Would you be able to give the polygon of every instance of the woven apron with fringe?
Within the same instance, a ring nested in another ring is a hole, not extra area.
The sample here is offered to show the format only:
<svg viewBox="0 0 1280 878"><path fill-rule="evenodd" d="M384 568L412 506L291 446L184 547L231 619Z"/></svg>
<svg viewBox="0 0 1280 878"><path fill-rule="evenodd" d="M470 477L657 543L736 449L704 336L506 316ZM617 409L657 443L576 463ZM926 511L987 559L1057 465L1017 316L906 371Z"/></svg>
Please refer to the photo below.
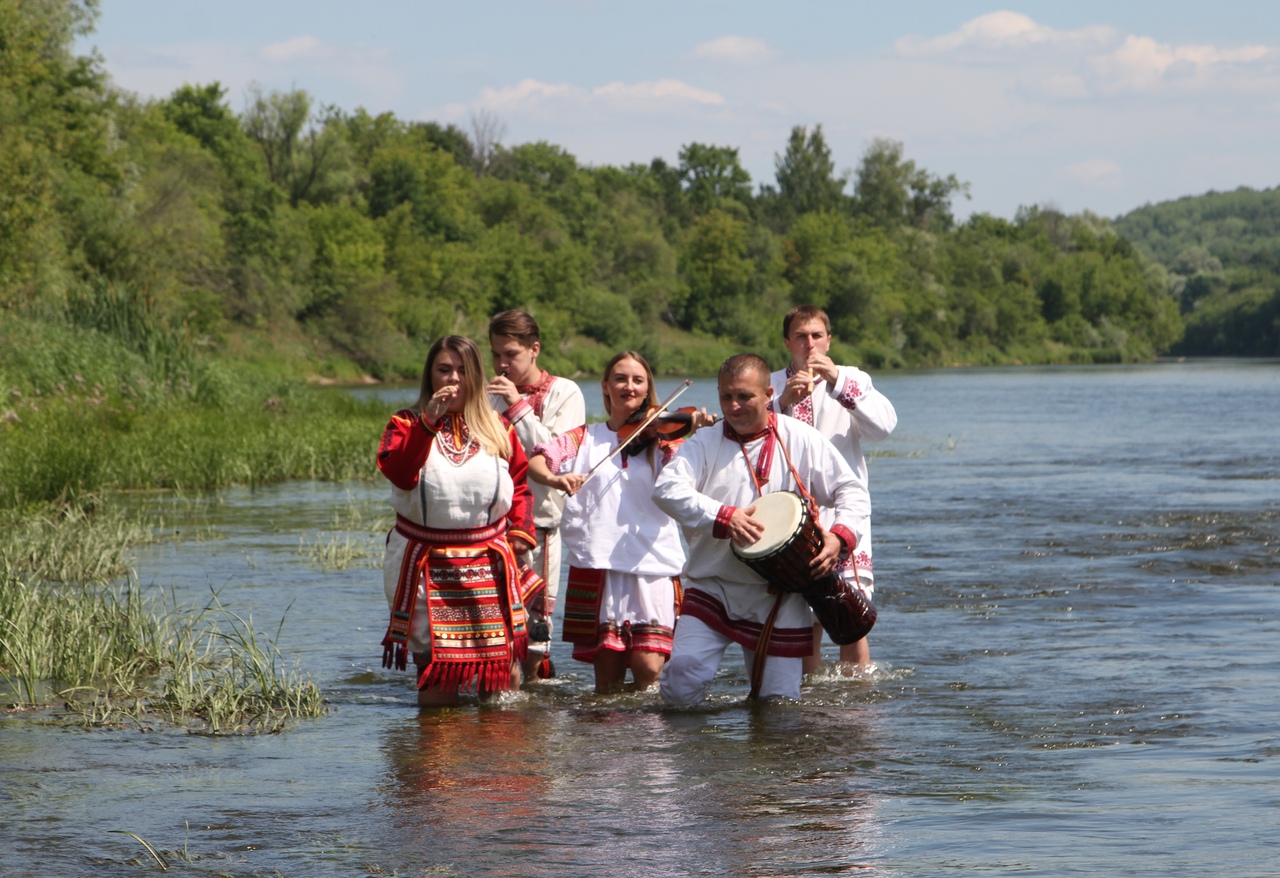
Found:
<svg viewBox="0 0 1280 878"><path fill-rule="evenodd" d="M408 659L408 638L415 609L417 582L425 580L430 627L430 651L427 663L419 667L418 688L461 689L475 683L481 692L509 689L512 661L526 657L528 646L525 605L536 594L522 594L522 583L535 589L543 585L523 579L505 534L506 520L488 526L466 529L432 529L397 515L396 530L408 541L401 567L388 630L384 640L383 666L406 670Z"/></svg>

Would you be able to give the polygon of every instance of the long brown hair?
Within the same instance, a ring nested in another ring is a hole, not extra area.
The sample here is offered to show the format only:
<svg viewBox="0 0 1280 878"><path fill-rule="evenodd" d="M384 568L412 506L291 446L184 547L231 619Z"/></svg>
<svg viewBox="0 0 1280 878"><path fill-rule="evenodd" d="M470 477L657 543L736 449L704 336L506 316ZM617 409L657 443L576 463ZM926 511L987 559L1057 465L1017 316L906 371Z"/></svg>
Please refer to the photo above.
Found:
<svg viewBox="0 0 1280 878"><path fill-rule="evenodd" d="M507 430L488 402L486 391L487 383L483 364L476 344L466 336L448 335L437 340L428 351L421 380L419 397L413 408L422 413L434 394L432 371L436 358L445 349L461 358L463 366L463 383L466 395L463 407L463 417L469 429L488 453L510 460L512 450Z"/></svg>

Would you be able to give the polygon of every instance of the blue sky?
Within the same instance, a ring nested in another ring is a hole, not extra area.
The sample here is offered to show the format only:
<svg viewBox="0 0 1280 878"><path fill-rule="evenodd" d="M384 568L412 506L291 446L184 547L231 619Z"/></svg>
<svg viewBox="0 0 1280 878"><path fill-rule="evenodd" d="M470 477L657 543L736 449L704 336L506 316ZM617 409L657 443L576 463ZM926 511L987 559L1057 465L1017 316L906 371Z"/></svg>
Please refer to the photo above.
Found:
<svg viewBox="0 0 1280 878"><path fill-rule="evenodd" d="M675 160L682 145L695 141L735 147L755 182L773 182L775 160L792 126L822 124L839 170L854 169L872 138L898 139L908 157L937 175L953 174L970 184L972 198L956 208L1010 217L1022 205L1041 204L1113 217L1143 204L1244 185L1264 189L1280 184L1280 7L1271 2L1030 2L1006 5L972 2L665 2L364 0L360 3L224 0L102 0L97 28L80 47L98 50L117 85L145 97L162 97L184 83L222 82L237 111L251 82L270 90L306 89L318 102L468 127L482 114L500 122L507 145L547 139L592 165Z"/></svg>

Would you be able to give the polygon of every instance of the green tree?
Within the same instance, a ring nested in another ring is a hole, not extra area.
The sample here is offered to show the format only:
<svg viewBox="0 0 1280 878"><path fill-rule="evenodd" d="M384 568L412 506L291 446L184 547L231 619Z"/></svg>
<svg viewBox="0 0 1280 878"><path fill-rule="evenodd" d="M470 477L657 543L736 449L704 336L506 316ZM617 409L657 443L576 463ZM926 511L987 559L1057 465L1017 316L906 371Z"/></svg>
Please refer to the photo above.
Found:
<svg viewBox="0 0 1280 878"><path fill-rule="evenodd" d="M774 156L779 197L789 217L820 210L835 211L842 207L848 178L847 174L836 175L831 153L819 123L810 133L804 126L793 126L784 154Z"/></svg>
<svg viewBox="0 0 1280 878"><path fill-rule="evenodd" d="M680 309L680 322L685 328L718 336L728 333L746 296L753 271L753 264L749 254L749 228L743 221L719 209L713 209L695 221L685 241L680 260L685 289Z"/></svg>
<svg viewBox="0 0 1280 878"><path fill-rule="evenodd" d="M473 233L475 180L455 163L451 155L428 145L417 147L407 144L383 147L375 152L369 164L368 211L372 218L382 217L401 204L409 204L418 231L423 237L454 241L470 237Z"/></svg>
<svg viewBox="0 0 1280 878"><path fill-rule="evenodd" d="M856 173L855 186L855 211L881 227L890 228L906 225L921 229L948 230L954 225L950 201L957 194L968 197L969 184L960 182L954 174L943 177L933 176L910 160L903 161L904 149L902 143L885 139L875 139L869 146Z"/></svg>
<svg viewBox="0 0 1280 878"><path fill-rule="evenodd" d="M183 85L161 104L163 114L178 130L194 138L217 159L224 172L223 207L225 213L224 232L227 245L231 289L225 300L228 314L237 321L250 324L269 319L280 312L278 292L283 281L281 274L281 230L275 213L282 196L269 178L260 150L244 131L235 115L224 101L225 91L219 83L201 86ZM286 303L284 310L291 311L291 306Z"/></svg>
<svg viewBox="0 0 1280 878"><path fill-rule="evenodd" d="M75 246L85 232L77 206L99 213L107 211L111 189L122 180L122 171L109 143L111 101L97 58L73 56L72 40L91 29L97 8L95 2L27 2L0 0L0 304L48 305L57 303L86 267Z"/></svg>
<svg viewBox="0 0 1280 878"><path fill-rule="evenodd" d="M684 146L680 151L678 173L688 193L689 200L697 212L704 213L715 206L726 207L725 202L737 202L744 205L749 204L751 199L751 180L749 174L740 166L738 149L691 143Z"/></svg>
<svg viewBox="0 0 1280 878"><path fill-rule="evenodd" d="M255 84L249 90L250 103L241 118L244 130L259 146L266 164L268 176L280 189L294 208L304 201L315 204L338 200L355 190L355 180L352 151L347 138L347 127L336 108L326 107L313 115L311 98L304 90L265 93Z"/></svg>

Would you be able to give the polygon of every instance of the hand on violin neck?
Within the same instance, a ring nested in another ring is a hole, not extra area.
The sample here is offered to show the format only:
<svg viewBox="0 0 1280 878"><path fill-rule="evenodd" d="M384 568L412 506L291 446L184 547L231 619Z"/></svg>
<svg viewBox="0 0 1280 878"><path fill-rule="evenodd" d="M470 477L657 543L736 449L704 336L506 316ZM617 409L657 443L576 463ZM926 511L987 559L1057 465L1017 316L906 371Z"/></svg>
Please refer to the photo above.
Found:
<svg viewBox="0 0 1280 878"><path fill-rule="evenodd" d="M620 441L625 441L638 430L640 431L627 447L637 446L642 449L656 439L660 441L672 441L684 438L694 431L717 422L719 416L707 412L705 408L699 410L691 406L668 411L663 409L655 415L655 407L636 412L617 430ZM642 428L639 426L652 416L652 420Z"/></svg>

